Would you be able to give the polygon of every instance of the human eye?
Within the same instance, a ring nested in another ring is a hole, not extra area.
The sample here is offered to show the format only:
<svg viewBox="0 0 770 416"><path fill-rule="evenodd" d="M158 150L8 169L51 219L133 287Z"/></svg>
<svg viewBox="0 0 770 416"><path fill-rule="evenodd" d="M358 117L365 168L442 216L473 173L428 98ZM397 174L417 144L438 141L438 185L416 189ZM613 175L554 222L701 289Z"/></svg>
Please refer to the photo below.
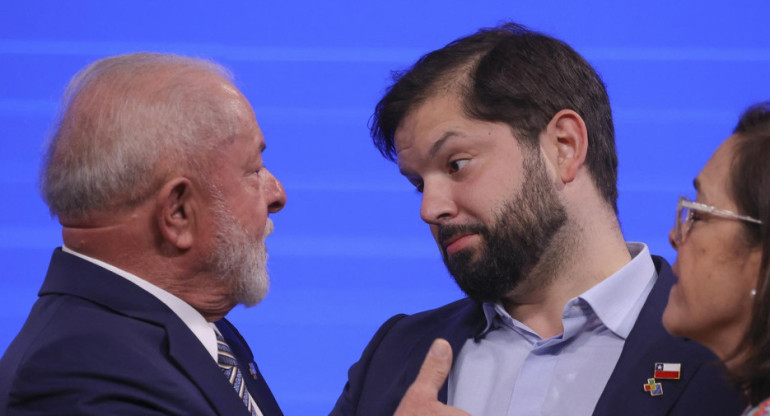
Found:
<svg viewBox="0 0 770 416"><path fill-rule="evenodd" d="M708 219L708 213L705 209L698 206L696 206L689 209L687 214L690 222L695 222L704 220ZM698 202L695 203L702 206L705 204Z"/></svg>
<svg viewBox="0 0 770 416"><path fill-rule="evenodd" d="M260 162L251 164L247 167L246 171L246 175L251 178L255 181L262 181L263 173L266 167Z"/></svg>
<svg viewBox="0 0 770 416"><path fill-rule="evenodd" d="M457 158L459 159L454 159L449 161L448 166L449 173L455 173L461 170L469 161L469 159L461 158Z"/></svg>
<svg viewBox="0 0 770 416"><path fill-rule="evenodd" d="M689 217L691 222L695 222L704 219L704 217L702 213L694 209L691 209L689 213Z"/></svg>

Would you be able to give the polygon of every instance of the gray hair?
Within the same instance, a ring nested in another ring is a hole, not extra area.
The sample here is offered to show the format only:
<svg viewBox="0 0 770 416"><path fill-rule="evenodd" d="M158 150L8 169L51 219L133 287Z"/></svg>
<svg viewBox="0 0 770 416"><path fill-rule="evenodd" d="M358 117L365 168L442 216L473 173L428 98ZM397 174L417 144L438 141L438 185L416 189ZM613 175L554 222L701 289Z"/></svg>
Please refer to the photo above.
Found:
<svg viewBox="0 0 770 416"><path fill-rule="evenodd" d="M54 216L77 219L96 213L131 208L145 200L164 183L170 173L178 171L205 182L218 144L237 133L237 117L229 106L223 105L222 94L212 93L214 84L232 83L232 75L218 64L202 59L155 53L136 53L106 58L93 63L74 76L65 90L58 122L48 143L40 175L42 196Z"/></svg>

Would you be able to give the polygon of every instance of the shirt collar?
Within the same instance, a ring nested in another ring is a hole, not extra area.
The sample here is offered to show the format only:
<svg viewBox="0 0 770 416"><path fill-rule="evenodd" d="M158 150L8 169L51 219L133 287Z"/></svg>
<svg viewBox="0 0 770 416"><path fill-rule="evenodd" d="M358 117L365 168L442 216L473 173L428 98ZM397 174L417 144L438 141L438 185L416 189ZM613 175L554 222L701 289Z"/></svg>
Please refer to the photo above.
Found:
<svg viewBox="0 0 770 416"><path fill-rule="evenodd" d="M657 273L648 248L645 243L628 242L627 247L632 257L630 261L619 270L585 292L569 301L567 305L581 303L580 300L588 304L593 312L606 327L616 335L623 339L627 338L657 278ZM486 326L477 338L482 337L499 326L498 320L512 320L517 323L521 324L511 317L500 302L486 302L481 305L486 318Z"/></svg>
<svg viewBox="0 0 770 416"><path fill-rule="evenodd" d="M128 280L146 291L163 303L177 315L200 341L214 360L217 360L218 351L217 346L213 323L208 323L201 314L186 302L176 296L157 286L131 273L102 261L77 252L63 245L61 249L65 252L97 265L111 272Z"/></svg>
<svg viewBox="0 0 770 416"><path fill-rule="evenodd" d="M626 243L633 259L615 273L582 294L578 296L590 305L593 311L605 326L618 336L624 339L628 336L656 280L657 273L648 248L645 243Z"/></svg>

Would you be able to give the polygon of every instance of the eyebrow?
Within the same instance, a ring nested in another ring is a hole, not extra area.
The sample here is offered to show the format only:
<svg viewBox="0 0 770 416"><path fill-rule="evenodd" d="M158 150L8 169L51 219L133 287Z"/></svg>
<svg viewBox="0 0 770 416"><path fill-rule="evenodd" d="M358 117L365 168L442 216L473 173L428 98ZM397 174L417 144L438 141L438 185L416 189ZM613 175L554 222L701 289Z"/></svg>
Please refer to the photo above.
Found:
<svg viewBox="0 0 770 416"><path fill-rule="evenodd" d="M696 192L696 194L699 194L702 199L708 202L708 198L706 193L702 188L702 182L696 177L693 181L693 186Z"/></svg>
<svg viewBox="0 0 770 416"><path fill-rule="evenodd" d="M447 141L449 139L459 135L458 133L451 131L444 133L439 140L436 141L431 147L429 151L429 155L433 158L437 154L442 147Z"/></svg>
<svg viewBox="0 0 770 416"><path fill-rule="evenodd" d="M448 131L443 134L431 147L428 152L429 157L435 157L438 152L440 151L443 146L449 139L460 135L459 133L452 131ZM412 173L409 171L400 167L399 171L403 176L407 177L411 177Z"/></svg>

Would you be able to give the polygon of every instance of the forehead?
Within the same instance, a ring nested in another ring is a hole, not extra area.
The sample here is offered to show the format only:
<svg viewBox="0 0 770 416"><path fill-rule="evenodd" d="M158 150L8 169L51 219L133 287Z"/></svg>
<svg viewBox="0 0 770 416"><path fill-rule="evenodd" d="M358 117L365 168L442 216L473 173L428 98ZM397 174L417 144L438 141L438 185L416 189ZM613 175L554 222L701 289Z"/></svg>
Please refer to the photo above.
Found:
<svg viewBox="0 0 770 416"><path fill-rule="evenodd" d="M432 142L436 140L445 132L461 129L474 121L464 115L460 99L456 95L448 94L443 94L429 98L407 113L396 130L394 140L396 153L400 154L403 150L424 144L423 142Z"/></svg>
<svg viewBox="0 0 770 416"><path fill-rule="evenodd" d="M253 136L263 143L264 140L261 129L257 121L255 113L250 103L242 93L229 83L222 86L222 92L226 98L223 102L236 124L236 134Z"/></svg>
<svg viewBox="0 0 770 416"><path fill-rule="evenodd" d="M228 119L232 126L231 143L235 146L231 146L231 153L239 158L251 158L258 157L265 147L265 139L257 120L254 112L248 100L234 87L231 86L222 90L227 98L223 100L223 104L226 108L229 115Z"/></svg>
<svg viewBox="0 0 770 416"><path fill-rule="evenodd" d="M728 138L719 146L699 174L697 178L697 184L700 191L711 199L717 199L724 201L729 195L730 172L734 154L737 137L734 135Z"/></svg>

